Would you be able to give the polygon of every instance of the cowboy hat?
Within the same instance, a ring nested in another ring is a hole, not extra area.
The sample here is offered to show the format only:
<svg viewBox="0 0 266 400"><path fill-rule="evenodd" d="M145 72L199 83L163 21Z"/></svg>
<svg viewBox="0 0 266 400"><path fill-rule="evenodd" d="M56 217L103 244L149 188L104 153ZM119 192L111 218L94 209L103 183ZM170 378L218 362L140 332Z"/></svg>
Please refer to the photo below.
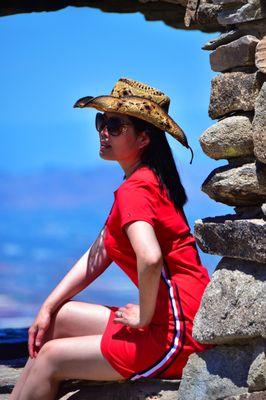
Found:
<svg viewBox="0 0 266 400"><path fill-rule="evenodd" d="M111 112L116 112L133 116L146 121L152 124L161 130L169 133L183 145L191 150L192 156L190 163L191 164L193 157L193 152L187 141L186 135L180 126L168 115L168 111L170 103L170 98L162 92L157 89L135 80L127 78L120 78L116 83L112 90L110 95L104 95L95 97L91 96L87 96L79 99L73 106L78 108L91 107L100 111Z"/></svg>

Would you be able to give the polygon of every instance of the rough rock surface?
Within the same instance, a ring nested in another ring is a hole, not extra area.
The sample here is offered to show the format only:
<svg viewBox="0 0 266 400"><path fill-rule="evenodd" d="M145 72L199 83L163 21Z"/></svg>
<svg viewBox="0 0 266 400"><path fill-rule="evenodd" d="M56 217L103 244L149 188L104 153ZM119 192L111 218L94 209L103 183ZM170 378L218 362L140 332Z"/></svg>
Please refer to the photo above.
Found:
<svg viewBox="0 0 266 400"><path fill-rule="evenodd" d="M235 40L228 44L220 46L214 51L210 55L210 61L211 67L213 71L225 71L238 66L245 66L254 65L255 59L255 50L259 40L255 37L251 35L246 35Z"/></svg>
<svg viewBox="0 0 266 400"><path fill-rule="evenodd" d="M251 118L244 116L232 116L223 119L210 127L200 136L199 141L203 151L210 157L216 159L225 159L242 156L253 155L253 136L252 131Z"/></svg>
<svg viewBox="0 0 266 400"><path fill-rule="evenodd" d="M203 27L204 26L208 27L209 29L213 27L217 26L217 17L221 7L220 5L215 5L211 3L200 1L198 4L198 6L195 17L196 21Z"/></svg>
<svg viewBox="0 0 266 400"><path fill-rule="evenodd" d="M255 113L254 118L252 122L253 137L254 145L254 153L257 159L266 164L266 81L263 85L255 102Z"/></svg>
<svg viewBox="0 0 266 400"><path fill-rule="evenodd" d="M266 17L266 8L264 0L247 0L245 4L240 7L236 4L231 8L226 7L222 9L218 16L218 22L222 25L230 25L242 23L248 21L260 19Z"/></svg>
<svg viewBox="0 0 266 400"><path fill-rule="evenodd" d="M228 5L232 5L233 3L234 7L237 3L239 6L239 8L242 4L246 4L247 2L247 0L212 0L213 4Z"/></svg>
<svg viewBox="0 0 266 400"><path fill-rule="evenodd" d="M241 31L236 29L233 29L221 34L216 38L211 39L202 46L202 49L205 50L214 50L219 46L229 43L234 40L238 39L241 35L242 37L242 33Z"/></svg>
<svg viewBox="0 0 266 400"><path fill-rule="evenodd" d="M232 396L224 398L222 399L225 400L266 400L266 391L265 391L260 392L248 393L237 396Z"/></svg>
<svg viewBox="0 0 266 400"><path fill-rule="evenodd" d="M266 219L266 203L263 203L261 206L257 207L234 207L234 209L239 219L248 219L261 218Z"/></svg>
<svg viewBox="0 0 266 400"><path fill-rule="evenodd" d="M266 308L266 263L262 264L243 260L224 257L219 263L215 270L202 298L201 304L194 321L193 333L193 337L201 343L226 344L237 343L249 339L262 336L266 338L266 322L265 318Z"/></svg>
<svg viewBox="0 0 266 400"><path fill-rule="evenodd" d="M255 25L253 21L244 23L237 26L233 28L228 26L227 31L222 33L217 37L211 39L202 46L202 50L215 50L219 46L229 43L237 39L242 36L248 35L252 35L258 38L262 39L266 34L266 19L261 19L256 21ZM256 48L257 53L259 43ZM255 63L256 61L256 54L255 56Z"/></svg>
<svg viewBox="0 0 266 400"><path fill-rule="evenodd" d="M249 111L254 109L254 104L262 83L258 74L258 72L253 73L235 72L226 72L213 78L211 82L211 94L209 108L209 116L213 119L217 118L237 110Z"/></svg>
<svg viewBox="0 0 266 400"><path fill-rule="evenodd" d="M265 74L266 74L266 34L260 41L256 47L255 58L255 64L258 69ZM265 24L266 26L266 21Z"/></svg>
<svg viewBox="0 0 266 400"><path fill-rule="evenodd" d="M149 379L143 379L135 382L130 382L122 381L118 382L110 381L105 381L101 382L81 380L71 380L65 381L61 384L57 399L64 400L71 398L78 400L108 400L112 399L123 400L125 399L130 400L142 400L146 399L155 400L159 398L163 400L177 400L178 396L179 380ZM0 400L8 400L10 394L14 385L18 378L27 359L19 359L17 360L0 361Z"/></svg>
<svg viewBox="0 0 266 400"><path fill-rule="evenodd" d="M214 200L225 204L234 206L241 205L246 206L259 205L266 201L266 165L261 163L257 162L255 163L250 163L244 164L238 167L233 167L229 165L216 168L210 173L201 186L201 190Z"/></svg>
<svg viewBox="0 0 266 400"><path fill-rule="evenodd" d="M249 391L261 391L266 390L266 368L265 345L265 341L262 340L258 345L254 353L254 359L250 367L247 382L249 386ZM265 321L265 317L264 316L263 322ZM263 306L266 307L266 305Z"/></svg>
<svg viewBox="0 0 266 400"><path fill-rule="evenodd" d="M195 353L190 356L187 364L184 369L182 379L179 390L179 400L216 400L231 396L248 393L248 385L247 381L250 365L254 358L254 352L256 355L257 340L253 340L250 344L241 346L218 346L210 350L205 351L201 353Z"/></svg>
<svg viewBox="0 0 266 400"><path fill-rule="evenodd" d="M216 217L211 217L195 220L194 233L198 246L205 252L218 255L246 260L255 261L261 263L266 263L266 248L265 244L266 230L266 221L259 219L239 219L238 215L228 215Z"/></svg>

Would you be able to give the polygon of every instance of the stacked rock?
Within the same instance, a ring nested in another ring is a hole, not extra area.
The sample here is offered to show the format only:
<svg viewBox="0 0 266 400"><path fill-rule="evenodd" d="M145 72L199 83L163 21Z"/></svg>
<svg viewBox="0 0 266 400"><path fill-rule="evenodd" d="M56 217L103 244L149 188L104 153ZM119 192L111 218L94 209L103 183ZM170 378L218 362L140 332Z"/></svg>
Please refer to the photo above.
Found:
<svg viewBox="0 0 266 400"><path fill-rule="evenodd" d="M207 129L200 138L201 149L210 157L216 160L224 159L229 162L221 167L214 169L202 184L202 190L214 200L234 207L235 214L200 219L195 221L194 232L199 247L205 252L222 256L207 287L194 322L193 337L200 342L215 345L212 349L205 352L191 355L184 371L179 391L179 400L250 399L266 399L266 362L265 358L266 328L266 289L265 285L266 265L266 121L266 2L255 0L213 0L213 4L220 5L218 19L221 24L227 27L227 31L204 45L202 49L211 50L210 63L213 70L221 73L212 80L209 114L212 119L219 119L216 123Z"/></svg>

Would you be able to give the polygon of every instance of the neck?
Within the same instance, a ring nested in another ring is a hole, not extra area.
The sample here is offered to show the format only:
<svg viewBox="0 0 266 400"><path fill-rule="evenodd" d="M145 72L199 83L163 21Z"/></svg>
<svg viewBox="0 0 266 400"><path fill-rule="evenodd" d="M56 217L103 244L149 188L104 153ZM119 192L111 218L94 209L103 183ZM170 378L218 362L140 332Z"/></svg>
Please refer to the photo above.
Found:
<svg viewBox="0 0 266 400"><path fill-rule="evenodd" d="M127 179L132 175L134 171L138 169L141 165L143 165L141 161L139 160L138 160L134 162L129 165L128 165L124 167L122 165L123 171L124 169L126 179Z"/></svg>

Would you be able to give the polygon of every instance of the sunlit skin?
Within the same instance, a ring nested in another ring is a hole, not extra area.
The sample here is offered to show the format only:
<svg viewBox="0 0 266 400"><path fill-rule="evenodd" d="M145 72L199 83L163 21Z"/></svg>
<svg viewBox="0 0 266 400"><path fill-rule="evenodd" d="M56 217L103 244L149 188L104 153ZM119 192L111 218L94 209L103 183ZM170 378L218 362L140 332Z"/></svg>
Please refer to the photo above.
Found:
<svg viewBox="0 0 266 400"><path fill-rule="evenodd" d="M112 263L104 246L105 225L91 246L72 267L50 294L42 305L29 330L29 358L8 400L54 400L57 395L60 383L66 379L105 380L121 380L125 379L105 358L102 354L100 344L110 316L110 309L103 305L73 300L71 298L84 289ZM123 312L122 318L117 311L113 323L119 323L134 328L143 328L148 326L154 313L160 278L162 263L162 257L161 250L152 225L145 221L132 221L125 226L125 231L136 254L139 285L139 304L127 304L117 309ZM140 155L142 150L149 142L149 138L145 131L137 135L132 125L125 125L120 136L111 136L106 129L99 133L99 142L106 138L108 143L111 147L101 148L99 152L101 158L118 162L123 170L127 179L140 163ZM129 122L128 116L121 114L107 112L106 117L120 116L125 122Z"/></svg>
<svg viewBox="0 0 266 400"><path fill-rule="evenodd" d="M127 115L119 113L105 112L107 118L114 116L118 117L130 125L126 125L121 128L122 132L119 136L114 136L110 135L105 127L99 134L99 139L111 147L100 147L99 153L100 157L106 160L110 160L117 161L121 167L124 171L127 178L135 168L139 165L140 161L140 155L145 146L148 145L150 139L149 138L145 131L141 132L137 135L134 127L129 119Z"/></svg>

